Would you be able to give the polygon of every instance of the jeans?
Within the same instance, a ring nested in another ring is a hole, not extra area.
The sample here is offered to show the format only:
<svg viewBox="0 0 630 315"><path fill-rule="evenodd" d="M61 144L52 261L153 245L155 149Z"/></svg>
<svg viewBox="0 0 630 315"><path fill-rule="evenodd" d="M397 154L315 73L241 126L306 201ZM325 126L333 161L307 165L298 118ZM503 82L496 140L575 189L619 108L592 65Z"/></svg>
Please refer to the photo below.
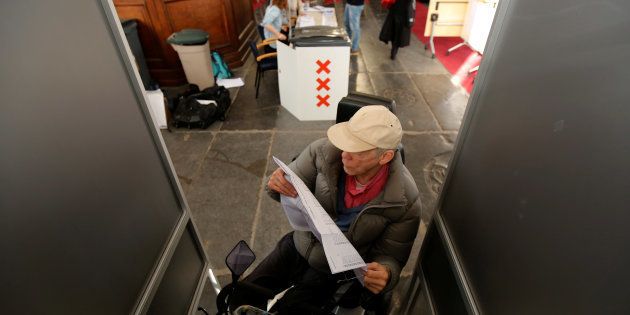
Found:
<svg viewBox="0 0 630 315"><path fill-rule="evenodd" d="M361 15L364 5L360 5L356 6L354 5L346 4L344 14L344 22L345 28L347 32L351 39L352 43L351 50L356 52L359 48L359 43L361 31L360 27L360 23Z"/></svg>

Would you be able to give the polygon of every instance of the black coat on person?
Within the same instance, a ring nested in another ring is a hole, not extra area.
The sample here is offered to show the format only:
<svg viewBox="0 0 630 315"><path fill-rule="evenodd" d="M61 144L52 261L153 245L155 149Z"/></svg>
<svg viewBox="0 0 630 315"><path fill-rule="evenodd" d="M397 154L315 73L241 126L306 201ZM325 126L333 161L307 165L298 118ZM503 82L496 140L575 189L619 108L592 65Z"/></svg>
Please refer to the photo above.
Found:
<svg viewBox="0 0 630 315"><path fill-rule="evenodd" d="M382 41L386 43L391 42L393 47L404 47L409 45L410 41L411 29L412 23L410 23L409 18L414 16L415 12L412 12L415 8L414 4L415 0L397 0L389 10L384 24L381 30L379 38Z"/></svg>

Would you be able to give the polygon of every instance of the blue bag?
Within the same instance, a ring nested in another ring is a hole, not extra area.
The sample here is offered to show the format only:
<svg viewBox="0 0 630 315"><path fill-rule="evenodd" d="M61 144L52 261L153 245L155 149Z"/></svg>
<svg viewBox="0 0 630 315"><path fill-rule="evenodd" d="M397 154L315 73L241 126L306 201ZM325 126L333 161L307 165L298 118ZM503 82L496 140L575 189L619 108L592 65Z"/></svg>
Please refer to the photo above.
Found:
<svg viewBox="0 0 630 315"><path fill-rule="evenodd" d="M211 53L213 70L213 74L216 79L226 79L232 77L232 73L230 71L228 66L220 55L216 50Z"/></svg>

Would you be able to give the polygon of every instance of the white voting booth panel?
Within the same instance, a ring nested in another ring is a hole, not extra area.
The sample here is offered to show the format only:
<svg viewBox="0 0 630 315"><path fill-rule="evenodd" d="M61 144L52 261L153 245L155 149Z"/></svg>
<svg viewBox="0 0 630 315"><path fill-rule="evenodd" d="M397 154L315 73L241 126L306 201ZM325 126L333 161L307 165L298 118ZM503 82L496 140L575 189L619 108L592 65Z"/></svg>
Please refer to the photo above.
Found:
<svg viewBox="0 0 630 315"><path fill-rule="evenodd" d="M349 74L350 48L346 46L330 47L298 47L292 48L278 41L277 45L278 57L278 75L281 104L293 115L300 120L335 120L338 102L348 94Z"/></svg>

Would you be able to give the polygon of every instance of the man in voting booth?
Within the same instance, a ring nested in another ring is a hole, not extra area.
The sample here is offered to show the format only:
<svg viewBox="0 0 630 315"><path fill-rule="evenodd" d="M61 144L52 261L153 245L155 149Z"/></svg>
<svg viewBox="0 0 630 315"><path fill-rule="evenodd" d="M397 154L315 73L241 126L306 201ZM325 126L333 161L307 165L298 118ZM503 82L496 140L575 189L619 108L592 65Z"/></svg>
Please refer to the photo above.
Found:
<svg viewBox="0 0 630 315"><path fill-rule="evenodd" d="M381 303L383 296L392 290L398 281L400 272L407 260L418 229L421 206L419 192L410 172L404 165L397 149L402 137L402 128L398 118L383 105L364 106L347 122L338 123L327 130L327 137L313 142L288 166L305 184L367 264L363 287L351 271L331 275L322 245L310 231L293 231L284 236L273 250L245 280L267 288L277 293L294 286L283 299L300 305L311 312L314 304L327 314L326 308L345 302L333 298L343 284L353 282L345 295L347 303L372 308ZM270 175L266 189L270 196L276 200L280 200L280 194L291 197L297 197L296 189L285 177L284 171L279 168Z"/></svg>

